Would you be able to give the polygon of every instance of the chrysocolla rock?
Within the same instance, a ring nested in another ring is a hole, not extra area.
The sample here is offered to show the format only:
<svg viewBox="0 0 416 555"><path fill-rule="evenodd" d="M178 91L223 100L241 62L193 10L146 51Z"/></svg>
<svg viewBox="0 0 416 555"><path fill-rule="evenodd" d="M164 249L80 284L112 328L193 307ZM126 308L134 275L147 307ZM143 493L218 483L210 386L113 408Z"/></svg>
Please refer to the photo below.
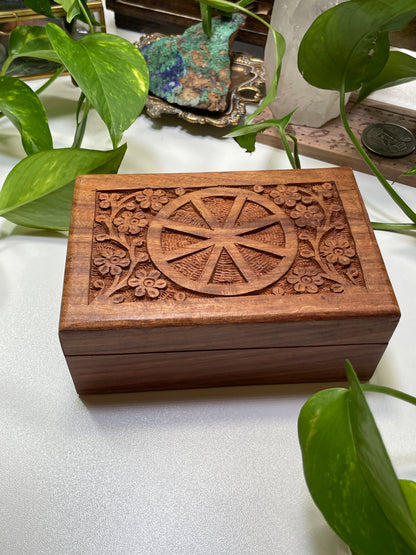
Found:
<svg viewBox="0 0 416 555"><path fill-rule="evenodd" d="M194 25L186 30L180 37L163 37L140 48L148 65L150 77L150 84L149 89L151 93L171 103L212 111L224 111L227 106L227 96L231 82L230 53L230 45L234 36L238 29L244 22L244 16L235 13L232 18L223 18L216 17L212 19L212 37L206 37L201 24Z"/></svg>

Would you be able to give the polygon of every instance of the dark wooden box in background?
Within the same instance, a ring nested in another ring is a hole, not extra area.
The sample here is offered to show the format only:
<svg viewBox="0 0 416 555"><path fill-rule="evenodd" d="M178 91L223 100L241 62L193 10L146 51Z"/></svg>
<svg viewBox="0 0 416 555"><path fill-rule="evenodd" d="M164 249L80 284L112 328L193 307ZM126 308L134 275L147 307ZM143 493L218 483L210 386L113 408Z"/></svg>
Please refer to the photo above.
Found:
<svg viewBox="0 0 416 555"><path fill-rule="evenodd" d="M60 324L60 340L76 388L79 394L219 386L344 380L344 360L349 357L363 381L372 375L399 319L399 310L351 170L347 167L330 169L213 173L80 176L75 187Z"/></svg>
<svg viewBox="0 0 416 555"><path fill-rule="evenodd" d="M115 12L115 22L118 27L147 33L157 32L179 34L188 27L201 21L200 16L200 8L197 2L186 0L160 0L156 3L152 0L106 0L106 7ZM264 47L267 37L267 30L264 25L252 17L248 17L244 26L237 35L237 40ZM253 1L247 8L259 15L269 23L273 4L273 0Z"/></svg>

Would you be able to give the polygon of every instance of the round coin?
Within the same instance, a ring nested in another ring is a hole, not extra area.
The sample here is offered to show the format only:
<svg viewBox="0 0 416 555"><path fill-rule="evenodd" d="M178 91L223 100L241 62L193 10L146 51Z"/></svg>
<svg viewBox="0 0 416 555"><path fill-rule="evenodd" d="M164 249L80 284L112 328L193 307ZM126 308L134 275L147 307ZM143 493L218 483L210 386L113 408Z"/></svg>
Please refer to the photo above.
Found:
<svg viewBox="0 0 416 555"><path fill-rule="evenodd" d="M376 123L365 128L362 135L362 142L364 146L372 152L378 155L391 158L397 158L406 156L414 151L416 147L415 137L409 129L399 125L391 123Z"/></svg>

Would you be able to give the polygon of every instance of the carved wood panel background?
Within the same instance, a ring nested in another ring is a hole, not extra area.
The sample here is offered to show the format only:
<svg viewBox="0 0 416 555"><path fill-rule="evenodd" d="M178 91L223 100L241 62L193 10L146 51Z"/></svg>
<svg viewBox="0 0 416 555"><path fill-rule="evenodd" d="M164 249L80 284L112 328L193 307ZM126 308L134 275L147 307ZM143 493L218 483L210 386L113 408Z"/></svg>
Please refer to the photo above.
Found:
<svg viewBox="0 0 416 555"><path fill-rule="evenodd" d="M314 295L323 292L340 296L347 288L365 288L363 274L347 218L334 181L308 183L230 187L222 186L185 189L178 184L177 188L143 188L135 190L97 191L90 270L90 285L89 302L131 303L136 302L182 302L191 297L220 297L266 295Z"/></svg>

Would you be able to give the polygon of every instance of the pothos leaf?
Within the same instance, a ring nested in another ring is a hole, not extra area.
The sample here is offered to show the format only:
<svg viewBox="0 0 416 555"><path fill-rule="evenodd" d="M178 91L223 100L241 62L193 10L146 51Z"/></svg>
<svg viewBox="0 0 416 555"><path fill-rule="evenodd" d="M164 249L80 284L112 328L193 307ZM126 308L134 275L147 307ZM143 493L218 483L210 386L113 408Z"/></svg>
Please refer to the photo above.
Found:
<svg viewBox="0 0 416 555"><path fill-rule="evenodd" d="M364 432L365 442L361 443L362 434L357 438L352 429L351 418L356 422L359 416L351 417L355 409L355 393L345 389L329 389L320 392L310 398L303 407L299 416L298 424L299 438L302 450L305 477L312 497L329 524L341 538L345 541L356 555L378 555L383 552L392 555L410 555L414 552L409 510L403 509L404 518L409 527L399 524L389 511L385 512L385 506L379 505L380 492L374 493L374 484L369 483L368 472L365 467L368 462L362 452L367 449L370 459L373 453L373 441L369 431ZM385 458L385 449L379 447L381 439L377 430L374 465L380 461L379 456L383 458L381 464L384 470L377 474L377 478L383 478L380 486L392 487L396 498L397 491L395 485L391 486L391 481L398 485L397 478ZM385 491L385 496L390 495L390 491Z"/></svg>
<svg viewBox="0 0 416 555"><path fill-rule="evenodd" d="M284 132L294 112L293 110L292 112L283 118L279 119L271 119L255 124L248 124L235 127L232 131L228 133L225 137L233 137L241 147L246 149L249 152L255 152L255 142L258 134L270 128L277 128L280 134Z"/></svg>
<svg viewBox="0 0 416 555"><path fill-rule="evenodd" d="M28 7L37 13L44 15L48 17L55 17L53 12L51 9L50 0L25 0L25 3L27 7Z"/></svg>
<svg viewBox="0 0 416 555"><path fill-rule="evenodd" d="M416 523L413 519L380 434L357 377L350 363L347 360L346 369L350 389L348 401L349 405L349 418L355 447L361 470L369 488L388 519L412 549L416 552Z"/></svg>
<svg viewBox="0 0 416 555"><path fill-rule="evenodd" d="M353 91L360 88L362 84L374 78L382 69L387 62L389 51L388 32L401 29L416 15L416 4L414 0L396 0L392 2L376 0L348 0L326 11L314 21L302 39L298 54L298 66L305 79L311 84L322 89Z"/></svg>
<svg viewBox="0 0 416 555"><path fill-rule="evenodd" d="M409 82L416 79L416 58L400 51L391 51L386 64L380 73L375 78L368 82L364 83L359 93L359 96L357 102L360 102L374 91Z"/></svg>
<svg viewBox="0 0 416 555"><path fill-rule="evenodd" d="M79 19L87 23L91 22L94 25L100 26L102 24L95 20L92 15L87 4L86 0L62 0L58 3L60 3L64 9L67 15L66 18L69 23L75 18Z"/></svg>
<svg viewBox="0 0 416 555"><path fill-rule="evenodd" d="M17 164L9 174L0 192L0 215L14 223L29 227L45 229L65 230L69 227L74 181L77 175L91 173L113 173L117 172L126 150L126 144L117 149L108 152L82 149L57 149L38 153L27 157Z"/></svg>
<svg viewBox="0 0 416 555"><path fill-rule="evenodd" d="M101 33L86 36L78 41L71 40L58 26L49 23L46 28L48 36L54 48L91 104L97 111L109 130L114 147L120 142L123 132L131 125L142 111L148 93L149 77L146 62L137 48L126 40L118 36Z"/></svg>
<svg viewBox="0 0 416 555"><path fill-rule="evenodd" d="M23 146L27 154L32 154L42 150L47 150L53 148L52 139L45 110L41 102L38 97L27 84L16 78L9 76L0 76L0 109L17 129L20 133Z"/></svg>
<svg viewBox="0 0 416 555"><path fill-rule="evenodd" d="M416 482L408 480L399 480L401 488L405 497L407 504L412 515L414 521L416 522Z"/></svg>
<svg viewBox="0 0 416 555"><path fill-rule="evenodd" d="M52 47L48 38L45 28L40 26L27 26L23 25L15 28L10 35L8 47L9 47L9 55L13 60L21 56L39 58L49 60L54 62L61 63L61 61L59 57Z"/></svg>
<svg viewBox="0 0 416 555"><path fill-rule="evenodd" d="M60 0L59 4L60 3L67 14L67 21L69 22L80 13L80 9L77 0Z"/></svg>

